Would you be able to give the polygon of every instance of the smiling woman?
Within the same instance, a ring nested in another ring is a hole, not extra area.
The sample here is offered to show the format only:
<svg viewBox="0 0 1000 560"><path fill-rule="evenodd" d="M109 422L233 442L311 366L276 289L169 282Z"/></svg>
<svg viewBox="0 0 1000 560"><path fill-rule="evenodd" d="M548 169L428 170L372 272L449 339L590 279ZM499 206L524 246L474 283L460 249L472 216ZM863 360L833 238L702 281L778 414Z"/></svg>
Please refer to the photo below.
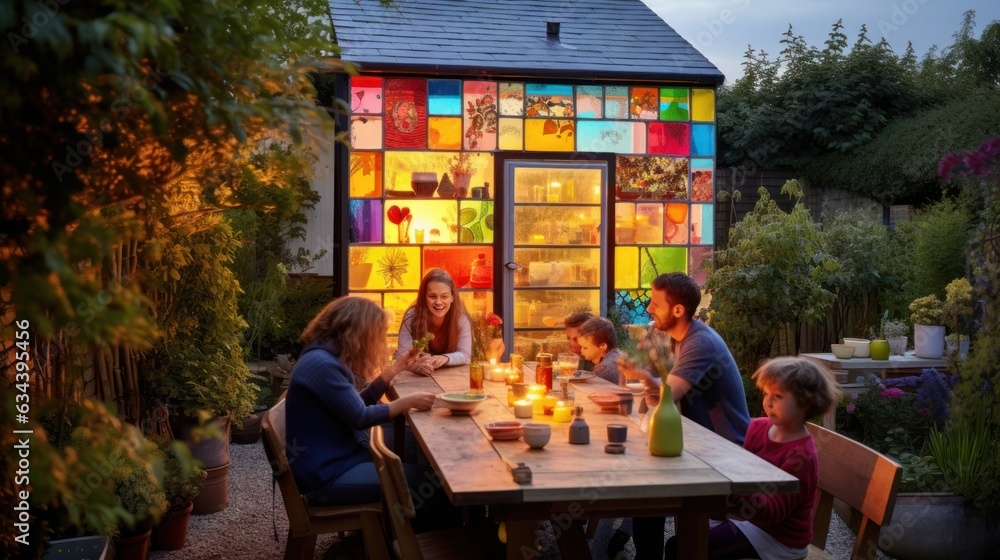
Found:
<svg viewBox="0 0 1000 560"><path fill-rule="evenodd" d="M428 374L441 367L465 364L470 360L472 345L471 322L458 294L454 281L446 271L435 268L428 271L421 282L416 300L405 312L400 329L397 357L402 355L419 341L427 340L426 353L413 367L415 372Z"/></svg>

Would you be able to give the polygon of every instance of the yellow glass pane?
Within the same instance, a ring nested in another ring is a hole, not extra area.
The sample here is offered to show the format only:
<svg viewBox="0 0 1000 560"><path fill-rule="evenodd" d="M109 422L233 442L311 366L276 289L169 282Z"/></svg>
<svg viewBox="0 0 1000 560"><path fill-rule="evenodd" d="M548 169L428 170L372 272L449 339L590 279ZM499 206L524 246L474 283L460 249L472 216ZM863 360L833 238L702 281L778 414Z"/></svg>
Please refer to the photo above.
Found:
<svg viewBox="0 0 1000 560"><path fill-rule="evenodd" d="M431 117L428 119L429 149L460 150L462 146L462 118L457 118Z"/></svg>
<svg viewBox="0 0 1000 560"><path fill-rule="evenodd" d="M574 121L570 120L544 119L527 119L525 123L525 149L529 151L541 151L570 152L575 150L575 136Z"/></svg>
<svg viewBox="0 0 1000 560"><path fill-rule="evenodd" d="M639 285L639 249L636 247L629 247L617 246L615 249L615 277L614 290L623 290L636 289Z"/></svg>
<svg viewBox="0 0 1000 560"><path fill-rule="evenodd" d="M382 117L366 116L355 116L351 118L350 129L350 137L352 149L361 150L381 149L383 137L383 122Z"/></svg>
<svg viewBox="0 0 1000 560"><path fill-rule="evenodd" d="M519 167L515 169L514 186L515 203L529 203L533 202L558 203L601 204L602 174L600 169L535 168Z"/></svg>
<svg viewBox="0 0 1000 560"><path fill-rule="evenodd" d="M384 294L384 308L388 316L388 333L390 336L397 335L401 326L403 317L407 308L415 302L418 294L415 290L414 292L392 292Z"/></svg>
<svg viewBox="0 0 1000 560"><path fill-rule="evenodd" d="M562 324L565 318L580 308L587 307L593 310L600 310L600 293L599 289L555 290L524 288L514 290L514 315L513 319L515 328L547 328L558 329L556 338L566 341Z"/></svg>
<svg viewBox="0 0 1000 560"><path fill-rule="evenodd" d="M382 154L378 152L368 152L352 151L350 155L350 197L377 197L382 195Z"/></svg>
<svg viewBox="0 0 1000 560"><path fill-rule="evenodd" d="M384 239L387 244L455 243L457 239L458 206L456 200L397 200L387 201L384 218L385 235Z"/></svg>
<svg viewBox="0 0 1000 560"><path fill-rule="evenodd" d="M713 121L715 118L715 94L714 90L708 89L692 89L692 120L697 121Z"/></svg>
<svg viewBox="0 0 1000 560"><path fill-rule="evenodd" d="M464 291L460 292L460 298L468 313L473 317L481 317L494 310L493 292L489 290L477 290L473 291Z"/></svg>
<svg viewBox="0 0 1000 560"><path fill-rule="evenodd" d="M523 150L523 136L524 130L523 119L517 118L499 118L499 148L502 150L510 150L519 151Z"/></svg>
<svg viewBox="0 0 1000 560"><path fill-rule="evenodd" d="M528 269L527 287L570 287L577 286L598 287L600 276L600 250L596 248L524 248L514 248L514 261Z"/></svg>
<svg viewBox="0 0 1000 560"><path fill-rule="evenodd" d="M420 280L420 255L418 247L380 246L352 246L349 251L350 259L349 277L351 290L411 289L417 290Z"/></svg>
<svg viewBox="0 0 1000 560"><path fill-rule="evenodd" d="M525 245L579 245L599 245L600 239L597 233L601 223L600 206L514 206L514 239L516 244Z"/></svg>
<svg viewBox="0 0 1000 560"><path fill-rule="evenodd" d="M444 173L448 173L453 182L455 177L455 164L459 152L386 151L384 160L385 174L385 189L412 192L412 173L417 172L435 172L439 181L443 178ZM472 169L471 186L477 186L493 181L493 155L489 153L467 153L468 162Z"/></svg>

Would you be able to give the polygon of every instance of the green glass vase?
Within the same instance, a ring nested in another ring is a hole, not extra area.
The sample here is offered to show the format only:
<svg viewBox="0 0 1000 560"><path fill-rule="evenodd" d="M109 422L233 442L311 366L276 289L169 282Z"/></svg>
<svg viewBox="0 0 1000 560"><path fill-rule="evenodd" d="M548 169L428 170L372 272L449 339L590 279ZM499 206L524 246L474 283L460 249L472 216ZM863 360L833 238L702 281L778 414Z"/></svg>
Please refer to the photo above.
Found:
<svg viewBox="0 0 1000 560"><path fill-rule="evenodd" d="M870 344L870 357L874 360L889 360L891 349L889 342L883 339L879 339L877 340L873 340Z"/></svg>
<svg viewBox="0 0 1000 560"><path fill-rule="evenodd" d="M652 413L649 426L649 450L652 455L657 456L672 457L681 455L683 448L683 441L681 415L672 398L672 392L669 384L664 381L661 385L660 402Z"/></svg>

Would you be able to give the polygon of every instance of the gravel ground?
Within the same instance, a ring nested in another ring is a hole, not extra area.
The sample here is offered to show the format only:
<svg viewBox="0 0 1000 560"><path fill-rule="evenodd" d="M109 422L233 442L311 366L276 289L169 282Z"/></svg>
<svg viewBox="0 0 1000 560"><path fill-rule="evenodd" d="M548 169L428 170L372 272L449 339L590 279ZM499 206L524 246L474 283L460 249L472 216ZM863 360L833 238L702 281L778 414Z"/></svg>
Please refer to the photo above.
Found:
<svg viewBox="0 0 1000 560"><path fill-rule="evenodd" d="M273 517L279 539L275 541L272 523L271 476L262 443L252 445L230 445L231 464L229 472L228 508L215 514L190 517L187 545L179 551L155 551L150 553L149 560L201 560L220 559L263 560L282 559L288 527L280 492L275 491ZM348 537L342 542L333 535L321 535L317 542L316 557L326 560L341 560L364 557L360 538ZM826 550L836 559L848 559L855 536L835 514ZM613 532L614 523L606 522L601 525L590 544L594 560L605 560L607 542ZM546 559L556 559L560 556L552 544L551 531L540 557ZM634 548L630 540L626 548L628 559L634 558ZM672 520L668 518L666 529L669 536L673 534ZM889 559L880 552L878 558Z"/></svg>

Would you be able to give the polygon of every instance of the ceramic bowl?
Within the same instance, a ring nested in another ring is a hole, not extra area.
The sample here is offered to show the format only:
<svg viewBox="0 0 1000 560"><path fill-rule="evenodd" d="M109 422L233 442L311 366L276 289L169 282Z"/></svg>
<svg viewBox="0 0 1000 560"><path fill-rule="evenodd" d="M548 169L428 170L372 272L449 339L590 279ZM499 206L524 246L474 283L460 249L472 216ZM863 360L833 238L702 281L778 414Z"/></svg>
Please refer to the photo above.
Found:
<svg viewBox="0 0 1000 560"><path fill-rule="evenodd" d="M848 359L854 356L855 350L855 346L850 345L846 344L831 344L831 350L835 357L839 359Z"/></svg>
<svg viewBox="0 0 1000 560"><path fill-rule="evenodd" d="M438 396L452 414L470 414L481 402L485 400L485 395L468 393L443 393Z"/></svg>
<svg viewBox="0 0 1000 560"><path fill-rule="evenodd" d="M517 421L498 421L484 424L484 427L493 440L512 440L521 437L523 432L522 427L522 423Z"/></svg>
<svg viewBox="0 0 1000 560"><path fill-rule="evenodd" d="M853 356L855 358L870 358L870 339L845 338L843 341L845 345L849 345L855 348Z"/></svg>
<svg viewBox="0 0 1000 560"><path fill-rule="evenodd" d="M522 438L528 446L534 449L541 449L550 441L552 429L550 425L538 423L525 423L522 427Z"/></svg>

